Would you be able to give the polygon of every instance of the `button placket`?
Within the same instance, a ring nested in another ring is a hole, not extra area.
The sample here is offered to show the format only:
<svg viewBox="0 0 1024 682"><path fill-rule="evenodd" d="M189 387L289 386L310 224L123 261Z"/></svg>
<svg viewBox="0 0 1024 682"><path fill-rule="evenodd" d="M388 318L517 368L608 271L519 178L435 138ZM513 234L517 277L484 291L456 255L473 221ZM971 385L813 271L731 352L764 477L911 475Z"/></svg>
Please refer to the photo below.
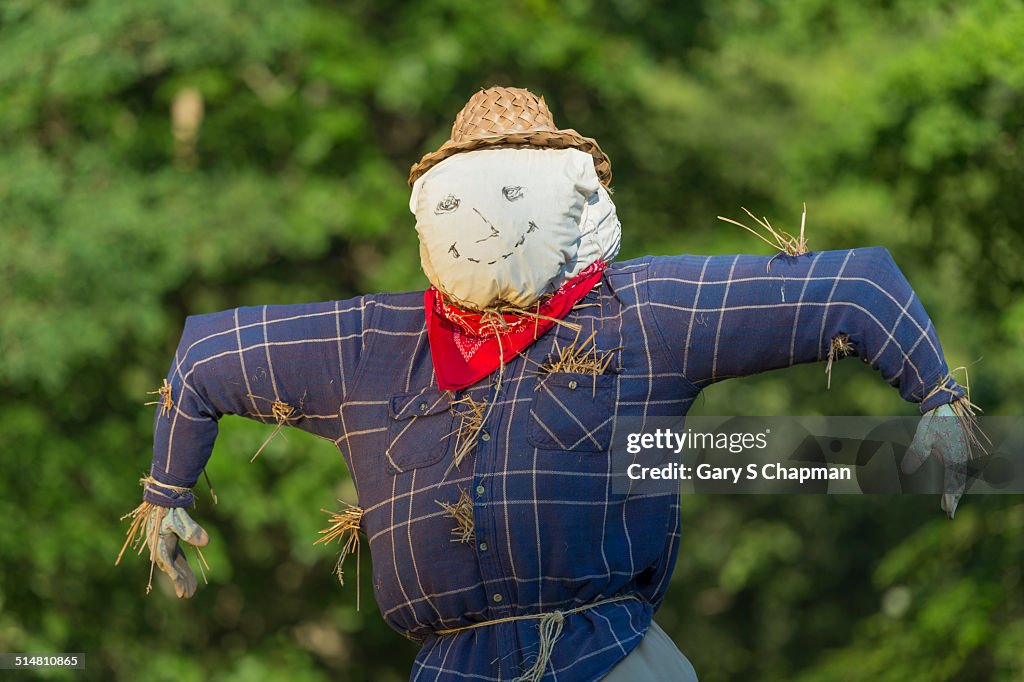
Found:
<svg viewBox="0 0 1024 682"><path fill-rule="evenodd" d="M503 385L489 392L494 409L489 415L487 424L482 425L475 449L473 498L475 526L476 553L481 576L488 587L487 606L498 614L507 613L511 606L510 596L507 592L504 574L496 551L490 549L492 528L497 528L493 504L483 504L494 501L488 491L493 487L494 469L499 459L495 456L497 439L492 438L492 432L501 424L507 407L498 404L507 387Z"/></svg>

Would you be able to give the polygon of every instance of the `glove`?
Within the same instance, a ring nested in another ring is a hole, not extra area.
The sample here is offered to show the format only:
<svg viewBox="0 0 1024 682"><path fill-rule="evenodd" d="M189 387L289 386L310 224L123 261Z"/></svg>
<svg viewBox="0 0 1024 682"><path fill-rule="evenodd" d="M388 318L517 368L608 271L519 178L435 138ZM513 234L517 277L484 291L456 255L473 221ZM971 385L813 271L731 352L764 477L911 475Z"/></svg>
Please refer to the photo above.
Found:
<svg viewBox="0 0 1024 682"><path fill-rule="evenodd" d="M933 452L942 461L944 468L944 478L943 493L940 504L943 511L952 519L959 501L966 487L967 465L970 455L967 436L964 425L948 405L941 405L925 414L919 423L913 440L900 466L905 474L913 474Z"/></svg>
<svg viewBox="0 0 1024 682"><path fill-rule="evenodd" d="M172 579L178 598L190 598L196 592L197 580L189 565L179 539L198 547L206 546L210 540L207 532L195 522L183 508L169 508L163 513L154 514L147 522L147 537L151 539L150 546L157 566Z"/></svg>

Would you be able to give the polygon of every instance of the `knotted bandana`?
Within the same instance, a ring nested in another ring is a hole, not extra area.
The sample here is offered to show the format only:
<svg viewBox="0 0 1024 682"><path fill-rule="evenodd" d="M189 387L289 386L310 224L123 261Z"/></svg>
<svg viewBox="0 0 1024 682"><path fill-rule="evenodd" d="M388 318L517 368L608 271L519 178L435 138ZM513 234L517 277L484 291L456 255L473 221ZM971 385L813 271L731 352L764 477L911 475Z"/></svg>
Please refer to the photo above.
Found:
<svg viewBox="0 0 1024 682"><path fill-rule="evenodd" d="M531 314L513 313L479 313L463 310L446 301L445 297L433 286L424 295L428 335L438 386L441 390L457 390L472 385L512 359L553 327L557 320L563 319L579 301L583 299L599 281L601 274L607 266L603 261L597 261L561 286L557 292L540 303Z"/></svg>

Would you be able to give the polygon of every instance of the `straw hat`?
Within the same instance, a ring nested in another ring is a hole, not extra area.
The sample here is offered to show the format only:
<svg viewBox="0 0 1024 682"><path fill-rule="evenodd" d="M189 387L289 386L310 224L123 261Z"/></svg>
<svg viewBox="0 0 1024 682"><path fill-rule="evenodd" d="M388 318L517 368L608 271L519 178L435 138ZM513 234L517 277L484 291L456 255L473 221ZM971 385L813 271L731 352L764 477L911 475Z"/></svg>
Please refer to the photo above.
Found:
<svg viewBox="0 0 1024 682"><path fill-rule="evenodd" d="M409 179L410 187L423 174L438 163L457 153L497 146L553 148L557 149L574 148L592 155L599 179L605 187L609 187L612 178L609 160L594 139L585 137L572 129L558 129L544 100L525 89L517 88L493 87L475 93L456 117L450 138L437 150L426 155L411 168Z"/></svg>

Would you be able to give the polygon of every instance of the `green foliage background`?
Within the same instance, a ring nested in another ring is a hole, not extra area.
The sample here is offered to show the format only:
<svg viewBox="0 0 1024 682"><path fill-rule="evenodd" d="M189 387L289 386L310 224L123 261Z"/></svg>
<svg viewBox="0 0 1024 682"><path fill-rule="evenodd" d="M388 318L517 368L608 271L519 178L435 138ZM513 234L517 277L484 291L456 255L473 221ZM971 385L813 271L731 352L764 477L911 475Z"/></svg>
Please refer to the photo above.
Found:
<svg viewBox="0 0 1024 682"><path fill-rule="evenodd" d="M969 365L973 398L991 414L1023 414L1024 334L1022 188L1024 184L1024 4L1006 0L964 2L792 0L549 2L247 0L6 0L0 4L0 630L0 652L87 652L85 673L38 673L41 678L111 680L401 680L416 649L384 626L366 590L357 613L353 581L338 589L330 551L311 545L327 508L354 495L340 456L330 446L295 431L274 441L255 464L247 462L269 427L227 418L209 469L221 504L202 496L194 516L211 531L210 580L192 601L178 602L163 579L145 596L147 563L136 558L113 569L124 526L116 520L138 500L137 478L148 466L153 409L140 406L164 374L186 315L244 305L336 299L374 291L423 288L405 180L409 165L446 139L451 119L474 89L493 84L520 84L546 96L560 124L597 138L613 160L615 197L624 226L624 258L651 253L768 252L761 242L713 218L748 207L792 230L806 200L812 249L886 245L912 281L939 329L951 366ZM1024 678L1024 507L1019 498L968 498L951 524L931 498L702 497L685 500L681 559L660 620L706 680L1018 680ZM914 414L891 389L858 362L839 363L828 394L820 365L715 385L695 411L705 414ZM205 109L194 143L172 134L172 106L190 91L199 92Z"/></svg>

